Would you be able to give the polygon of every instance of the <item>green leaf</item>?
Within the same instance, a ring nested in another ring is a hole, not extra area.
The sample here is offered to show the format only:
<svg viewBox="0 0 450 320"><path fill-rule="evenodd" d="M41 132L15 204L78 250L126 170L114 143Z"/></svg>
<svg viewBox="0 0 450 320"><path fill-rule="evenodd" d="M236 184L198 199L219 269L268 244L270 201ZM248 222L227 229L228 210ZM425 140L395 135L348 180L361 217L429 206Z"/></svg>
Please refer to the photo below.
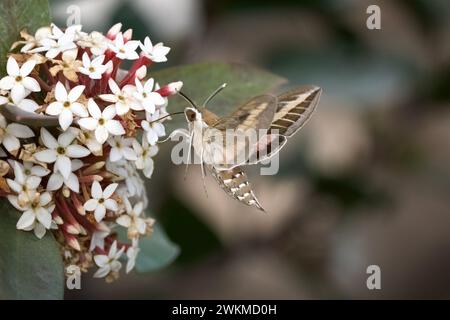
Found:
<svg viewBox="0 0 450 320"><path fill-rule="evenodd" d="M246 65L238 64L232 64L216 62L203 63L173 67L154 72L151 75L162 85L175 81L183 81L184 85L182 91L192 99L200 104L216 89L225 82L228 86L208 105L208 109L222 116L231 112L239 104L257 95L268 93L285 82L285 79L266 71ZM170 99L169 107L171 112L176 111L181 111L187 106L187 102L179 96L175 96ZM179 116L166 123L171 127L178 127L185 124L185 119Z"/></svg>
<svg viewBox="0 0 450 320"><path fill-rule="evenodd" d="M165 233L162 228L157 222L154 227L154 231L151 236L142 238L139 242L140 251L136 261L135 267L137 272L146 272L158 270L171 264L178 256L180 251L178 246L172 242L170 240Z"/></svg>
<svg viewBox="0 0 450 320"><path fill-rule="evenodd" d="M51 24L50 23L49 5L47 0L0 0L0 73L3 73L6 60L6 56L12 44L21 37L19 34L21 30L26 29L29 33L33 33L40 27Z"/></svg>
<svg viewBox="0 0 450 320"><path fill-rule="evenodd" d="M10 205L6 199L0 200L0 299L62 299L64 291L64 279L62 258L57 244L53 236L49 233L41 239L36 238L33 232L20 231L16 229L16 224L21 214Z"/></svg>

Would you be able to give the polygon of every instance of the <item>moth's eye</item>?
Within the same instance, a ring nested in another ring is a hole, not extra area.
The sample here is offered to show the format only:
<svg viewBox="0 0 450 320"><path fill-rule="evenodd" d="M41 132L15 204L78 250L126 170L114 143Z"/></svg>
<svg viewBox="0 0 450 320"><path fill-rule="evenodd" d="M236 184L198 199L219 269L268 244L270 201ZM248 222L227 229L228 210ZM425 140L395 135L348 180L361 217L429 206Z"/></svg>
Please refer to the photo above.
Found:
<svg viewBox="0 0 450 320"><path fill-rule="evenodd" d="M187 111L187 116L190 121L192 121L196 120L196 113L192 111Z"/></svg>

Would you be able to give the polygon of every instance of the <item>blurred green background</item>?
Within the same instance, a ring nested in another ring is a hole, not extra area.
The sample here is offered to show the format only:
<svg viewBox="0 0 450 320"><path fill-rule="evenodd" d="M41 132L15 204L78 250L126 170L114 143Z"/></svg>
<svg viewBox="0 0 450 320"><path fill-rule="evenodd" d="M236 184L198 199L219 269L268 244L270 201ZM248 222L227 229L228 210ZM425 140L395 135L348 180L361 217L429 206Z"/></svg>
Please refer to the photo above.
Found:
<svg viewBox="0 0 450 320"><path fill-rule="evenodd" d="M220 190L211 179L207 179L209 198L204 195L199 168L191 167L187 180L183 180L184 167L177 167L170 162L170 145L163 147L156 159L156 170L148 188L152 211L181 249L181 255L170 268L145 275L124 275L115 283L109 285L86 274L82 279L82 290L66 292L66 297L76 299L111 298L258 299L365 298L450 298L450 100L450 2L445 0L402 0L394 1L338 0L213 1L176 0L81 0L77 1L51 1L52 13L56 24L65 26L69 5L79 6L84 30L106 31L114 22L122 22L125 28L133 28L135 38L143 39L148 34L153 41L162 41L172 48L168 62L157 68L203 61L243 62L265 68L289 79L290 85L313 84L321 86L324 91L318 110L308 124L284 149L280 158L280 173L275 176L259 176L255 169L250 176L257 194L269 213L265 215L237 203ZM373 264L381 266L382 290L367 290L366 267ZM368 30L366 9L371 3L381 7L381 30Z"/></svg>

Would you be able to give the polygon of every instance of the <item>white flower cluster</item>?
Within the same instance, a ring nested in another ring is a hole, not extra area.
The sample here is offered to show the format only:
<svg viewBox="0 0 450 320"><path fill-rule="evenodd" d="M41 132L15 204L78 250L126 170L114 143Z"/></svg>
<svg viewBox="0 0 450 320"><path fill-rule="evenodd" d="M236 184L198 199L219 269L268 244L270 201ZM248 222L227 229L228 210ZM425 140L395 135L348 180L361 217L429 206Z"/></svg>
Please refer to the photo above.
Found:
<svg viewBox="0 0 450 320"><path fill-rule="evenodd" d="M15 43L7 62L6 75L0 79L0 105L8 104L21 113L21 121L0 115L0 156L7 159L0 162L0 195L6 197L15 208L23 212L17 223L17 229L33 232L40 239L50 229L63 247L64 257L68 264L78 264L85 270L95 263L99 268L95 276L114 280L121 268L120 260L126 252L128 273L133 267L139 250L139 238L151 232L154 221L144 215L147 202L142 179L136 170L141 170L145 177L150 178L154 167L153 158L158 152L157 141L166 134L161 118L168 119L166 109L169 96L178 92L182 83L176 82L160 87L152 77L146 80L148 67L153 63L164 62L170 49L161 43L154 45L147 36L143 43L132 39L132 30L122 31L118 23L105 35L99 32L85 33L78 24L63 30L54 25L39 29L34 36L21 32L22 40ZM124 227L131 243L121 243L117 238L115 230L119 227ZM123 60L133 60L132 66L126 71L120 68Z"/></svg>

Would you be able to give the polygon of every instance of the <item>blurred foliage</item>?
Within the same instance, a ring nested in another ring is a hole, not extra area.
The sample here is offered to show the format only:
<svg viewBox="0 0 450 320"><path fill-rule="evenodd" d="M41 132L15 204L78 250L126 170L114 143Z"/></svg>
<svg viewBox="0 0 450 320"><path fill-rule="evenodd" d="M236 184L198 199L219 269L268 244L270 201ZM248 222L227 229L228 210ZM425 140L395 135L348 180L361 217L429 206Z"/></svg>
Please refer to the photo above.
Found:
<svg viewBox="0 0 450 320"><path fill-rule="evenodd" d="M196 262L218 251L222 248L222 244L213 231L211 231L207 225L198 218L199 217L177 199L169 196L158 211L157 219L161 222L170 238L180 246L181 252L175 263L180 265Z"/></svg>

